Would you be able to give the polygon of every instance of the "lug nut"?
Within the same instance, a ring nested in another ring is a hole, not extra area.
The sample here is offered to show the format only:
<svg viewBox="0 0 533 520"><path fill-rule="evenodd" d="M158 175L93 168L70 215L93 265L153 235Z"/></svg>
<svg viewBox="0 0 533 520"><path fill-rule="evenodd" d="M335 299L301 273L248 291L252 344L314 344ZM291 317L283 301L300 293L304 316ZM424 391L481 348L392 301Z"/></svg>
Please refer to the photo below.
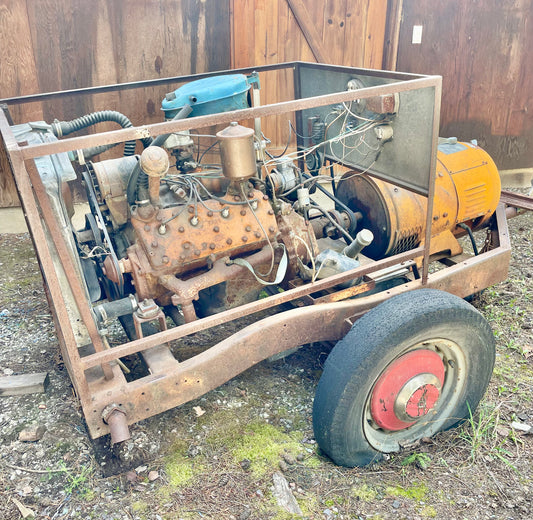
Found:
<svg viewBox="0 0 533 520"><path fill-rule="evenodd" d="M269 232L273 233L275 230L276 229L272 226L269 227Z"/></svg>
<svg viewBox="0 0 533 520"><path fill-rule="evenodd" d="M211 243L209 246L210 249L213 250L217 247L216 246L214 243Z"/></svg>
<svg viewBox="0 0 533 520"><path fill-rule="evenodd" d="M251 225L250 227L249 225L245 227L245 231L248 232L252 231L251 230Z"/></svg>
<svg viewBox="0 0 533 520"><path fill-rule="evenodd" d="M216 233L218 233L220 230L219 226L214 226L213 231Z"/></svg>
<svg viewBox="0 0 533 520"><path fill-rule="evenodd" d="M182 226L179 226L178 230L181 234L182 233L185 231L185 228Z"/></svg>
<svg viewBox="0 0 533 520"><path fill-rule="evenodd" d="M240 215L243 216L247 215L246 214L246 210L244 209L243 209L240 211Z"/></svg>
<svg viewBox="0 0 533 520"><path fill-rule="evenodd" d="M244 235L243 237L242 235L242 240L243 242L247 242L248 238L248 237Z"/></svg>
<svg viewBox="0 0 533 520"><path fill-rule="evenodd" d="M226 242L229 246L230 245L232 244L232 240L231 238L227 238Z"/></svg>

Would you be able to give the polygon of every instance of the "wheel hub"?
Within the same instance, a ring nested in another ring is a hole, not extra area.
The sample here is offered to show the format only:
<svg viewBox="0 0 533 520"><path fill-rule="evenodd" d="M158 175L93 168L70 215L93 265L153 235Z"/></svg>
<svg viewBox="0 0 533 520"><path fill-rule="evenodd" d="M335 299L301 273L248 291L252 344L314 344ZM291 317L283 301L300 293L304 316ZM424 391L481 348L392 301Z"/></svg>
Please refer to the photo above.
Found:
<svg viewBox="0 0 533 520"><path fill-rule="evenodd" d="M423 417L430 413L437 403L444 380L445 371L443 361L437 353L431 350L421 349L403 355L390 364L377 381L374 387L371 399L370 408L372 418L380 428L390 431L397 431L410 427Z"/></svg>

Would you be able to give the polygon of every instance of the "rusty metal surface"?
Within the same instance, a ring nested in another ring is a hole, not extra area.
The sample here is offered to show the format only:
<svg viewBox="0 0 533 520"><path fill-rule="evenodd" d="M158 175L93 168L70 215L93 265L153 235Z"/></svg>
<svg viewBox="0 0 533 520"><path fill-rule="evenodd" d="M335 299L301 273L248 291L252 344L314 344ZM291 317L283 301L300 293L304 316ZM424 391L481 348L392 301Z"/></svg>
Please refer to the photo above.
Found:
<svg viewBox="0 0 533 520"><path fill-rule="evenodd" d="M532 211L533 209L533 198L530 196L522 194L511 192L506 190L502 190L501 193L500 201L510 206L527 210Z"/></svg>
<svg viewBox="0 0 533 520"><path fill-rule="evenodd" d="M500 245L490 252L473 257L457 265L429 275L427 285L423 285L419 279L376 294L358 299L299 308L271 316L249 326L206 351L181 363L166 373L147 377L127 385L130 398L127 407L128 422L132 423L193 399L220 385L262 360L291 348L315 341L334 341L339 339L347 332L346 325L369 310L392 296L424 287L429 287L449 291L463 298L470 294L470 287L481 289L487 284L493 284L504 280L507 274L510 252L506 222L502 206L498 211ZM111 383L93 394L94 400L101 405L116 398L127 390L124 386ZM105 426L94 413L94 417L88 417L88 424L92 434L100 435Z"/></svg>
<svg viewBox="0 0 533 520"><path fill-rule="evenodd" d="M202 331L210 328L299 298L307 294L332 287L341 283L399 263L419 257L423 254L423 248L417 248L408 252L376 262L370 266L364 266L297 288L293 289L211 316L147 337L114 347L112 351L100 352L87 356L82 359L83 368L90 368L112 360L116 358L133 354L158 345L164 342L172 341L196 332Z"/></svg>
<svg viewBox="0 0 533 520"><path fill-rule="evenodd" d="M46 100L62 97L96 94L141 88L153 87L163 85L187 82L219 75L239 73L266 72L287 69L297 69L299 65L311 66L315 68L339 71L353 71L364 72L369 75L376 75L376 71L371 69L361 69L350 67L295 61L260 66L218 71L155 79L84 88L44 93L0 99L0 104L6 104L13 105ZM411 79L429 77L424 75L391 71L379 71L389 78L404 81Z"/></svg>
<svg viewBox="0 0 533 520"><path fill-rule="evenodd" d="M159 283L158 278L165 275L175 275L205 266L208 261L212 263L223 256L233 256L260 249L269 241L274 243L278 229L273 211L267 198L260 192L251 190L248 194L250 203L256 205L256 209L252 210L247 204L229 206L214 200L207 200L200 204L186 206L182 209L177 208L157 209L150 206L151 212L147 213L145 208L132 207L131 223L137 237L136 243L128 248L128 263L123 263L125 272L131 272L140 298L159 298L167 291ZM234 196L236 202L242 201L240 196Z"/></svg>
<svg viewBox="0 0 533 520"><path fill-rule="evenodd" d="M392 92L401 92L433 86L436 90L441 80L440 76L429 76L417 79L365 88L355 91L348 91L266 105L255 108L242 109L230 112L189 118L182 120L171 121L118 130L92 135L63 139L58 142L27 146L20 148L24 160L50 154L87 148L103 144L110 144L193 129L198 129L220 124L227 124L236 120L241 121L264 117L321 106L332 105L366 98Z"/></svg>

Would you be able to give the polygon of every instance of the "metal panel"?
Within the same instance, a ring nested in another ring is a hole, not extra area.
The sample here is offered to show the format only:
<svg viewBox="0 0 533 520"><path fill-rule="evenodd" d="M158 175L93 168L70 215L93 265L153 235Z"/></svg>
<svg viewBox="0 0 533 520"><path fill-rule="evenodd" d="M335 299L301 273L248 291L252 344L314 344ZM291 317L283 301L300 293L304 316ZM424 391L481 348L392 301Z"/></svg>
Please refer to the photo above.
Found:
<svg viewBox="0 0 533 520"><path fill-rule="evenodd" d="M319 116L327 128L326 139L330 139L348 132L351 134L361 128L361 132L327 144L323 147L326 158L361 171L365 171L377 177L424 195L428 195L431 174L433 170L431 159L433 135L433 122L435 102L435 87L425 87L397 93L399 103L395 114L379 113L368 109L371 100L366 100L366 109L363 108L365 101L332 105L302 111L301 122L298 132L310 140L312 133L307 122L309 118ZM383 70L378 77L375 72L363 71L354 73L337 70L328 70L302 65L300 69L299 80L300 95L305 98L345 91L350 80L357 80L362 88L397 83L398 78L389 76ZM380 121L387 123L392 127L393 135L392 139L383 143L377 136L373 126ZM370 126L369 130L364 130L365 126Z"/></svg>

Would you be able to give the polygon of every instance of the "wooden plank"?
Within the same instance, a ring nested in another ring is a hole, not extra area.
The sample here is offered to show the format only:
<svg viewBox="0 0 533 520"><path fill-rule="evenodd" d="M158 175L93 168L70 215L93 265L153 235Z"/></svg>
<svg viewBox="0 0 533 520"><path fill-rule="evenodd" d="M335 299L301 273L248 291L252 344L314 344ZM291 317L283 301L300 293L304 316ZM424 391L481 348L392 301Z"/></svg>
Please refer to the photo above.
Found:
<svg viewBox="0 0 533 520"><path fill-rule="evenodd" d="M366 33L368 6L368 0L348 0L346 7L346 23L344 47L344 57L343 64L347 66L358 67L363 67L364 63L364 55L365 41L364 36Z"/></svg>
<svg viewBox="0 0 533 520"><path fill-rule="evenodd" d="M346 26L347 0L327 0L322 11L323 12L322 31L322 40L328 56L329 63L340 65L344 64L345 49L344 45L346 34Z"/></svg>
<svg viewBox="0 0 533 520"><path fill-rule="evenodd" d="M49 382L48 373L44 372L45 373L38 373L17 375L5 376L0 377L0 396L11 396L38 393L44 393Z"/></svg>
<svg viewBox="0 0 533 520"><path fill-rule="evenodd" d="M533 61L533 35L528 25L533 15L533 4L528 0L480 0L476 2L446 2L436 3L430 0L404 0L398 58L398 69L418 73L443 75L443 90L441 120L441 136L458 136L462 140L477 139L479 144L487 150L501 169L530 168L533 163L533 113L530 109L533 78L530 65ZM423 25L422 43L417 45L411 43L413 25Z"/></svg>
<svg viewBox="0 0 533 520"><path fill-rule="evenodd" d="M403 0L389 0L388 4L386 25L384 42L383 61L383 68L387 70L397 71L396 66L398 52L399 36L401 21L401 17L403 5Z"/></svg>
<svg viewBox="0 0 533 520"><path fill-rule="evenodd" d="M0 46L2 54L2 59L0 67L0 97L8 97L38 92L39 87L35 79L35 63L33 52L32 40L26 12L26 2L19 0L5 0L0 7ZM11 169L2 143L0 143L0 207L19 206L19 201L14 180L11 173ZM14 107L10 112L15 122L42 119L42 103L34 103L25 107Z"/></svg>
<svg viewBox="0 0 533 520"><path fill-rule="evenodd" d="M302 0L286 0L288 3L313 54L317 62L322 63L329 63L329 52L325 47L313 21L309 15L307 9Z"/></svg>
<svg viewBox="0 0 533 520"><path fill-rule="evenodd" d="M233 0L234 5L233 16L233 28L232 37L234 52L232 59L232 66L235 68L249 67L254 65L255 33L255 15L254 17L255 4L255 0Z"/></svg>
<svg viewBox="0 0 533 520"><path fill-rule="evenodd" d="M381 69L382 67L384 41L387 9L387 0L369 0L368 7L365 37L364 58L363 67L368 68Z"/></svg>

